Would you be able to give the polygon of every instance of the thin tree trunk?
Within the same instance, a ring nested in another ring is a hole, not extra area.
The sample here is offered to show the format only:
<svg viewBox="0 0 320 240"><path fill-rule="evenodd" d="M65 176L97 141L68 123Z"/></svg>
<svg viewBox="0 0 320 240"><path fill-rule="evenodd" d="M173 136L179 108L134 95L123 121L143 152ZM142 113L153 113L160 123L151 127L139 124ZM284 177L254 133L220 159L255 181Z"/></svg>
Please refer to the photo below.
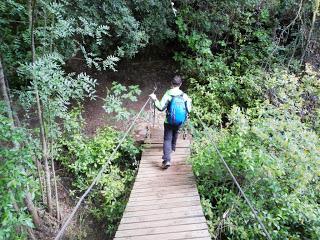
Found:
<svg viewBox="0 0 320 240"><path fill-rule="evenodd" d="M11 102L10 91L9 84L4 74L4 69L2 63L2 59L0 55L0 77L1 91L7 106L8 110L8 114L10 119L14 119L15 122L14 122L16 126L20 126L20 122L18 117L16 113L13 110Z"/></svg>
<svg viewBox="0 0 320 240"><path fill-rule="evenodd" d="M61 220L60 213L59 198L57 185L57 181L55 171L54 158L55 154L54 149L54 141L53 137L51 137L51 141L49 142L50 154L51 163L53 176L54 189L55 193L56 211L56 216L58 221L60 221ZM48 116L49 120L50 128L53 129L53 127L54 119L52 118L51 109L49 105L48 113L49 112Z"/></svg>
<svg viewBox="0 0 320 240"><path fill-rule="evenodd" d="M28 233L29 239L36 240L35 236L34 235L33 231L30 227L24 226L19 226L19 227L18 231L22 232L24 230ZM17 213L21 212L20 211L20 209L14 197L13 192L9 191L11 192L11 200L14 208Z"/></svg>
<svg viewBox="0 0 320 240"><path fill-rule="evenodd" d="M12 123L11 128L14 129L15 127L12 111L10 99L8 93L8 89L5 84L3 66L0 57L0 78L1 90L6 102L7 106L7 111L8 115L11 120ZM27 191L24 200L25 203L27 208L31 215L34 223L37 228L39 228L41 224L40 218L39 218L37 210L33 203L31 198L31 194ZM13 205L15 209L19 208L15 201L13 201ZM19 143L14 143L15 147L20 147Z"/></svg>
<svg viewBox="0 0 320 240"><path fill-rule="evenodd" d="M28 210L32 216L33 221L36 227L37 228L39 229L41 225L41 221L38 214L37 210L34 205L32 201L31 195L28 191L25 196L24 201Z"/></svg>
<svg viewBox="0 0 320 240"><path fill-rule="evenodd" d="M37 84L37 80L34 78L35 95L36 97L37 110L40 126L40 137L41 141L43 158L44 162L45 170L46 188L47 202L48 211L51 215L52 211L52 198L51 181L50 170L48 162L48 154L47 143L45 134L44 121L43 121L41 105L38 88ZM34 30L34 17L35 19L34 13L36 1L34 0L30 0L29 5L30 3L30 11L29 20L31 20L30 24L31 44L32 60L32 64L36 63L35 62L35 51Z"/></svg>
<svg viewBox="0 0 320 240"><path fill-rule="evenodd" d="M38 173L39 181L40 189L43 203L45 202L44 189L42 181L42 173L41 175L42 166L39 160L37 158L35 161Z"/></svg>
<svg viewBox="0 0 320 240"><path fill-rule="evenodd" d="M54 162L53 157L51 157L51 161L53 176L54 184L55 194L56 206L57 216L56 216L58 221L60 221L61 220L60 213L59 196L58 194L57 183L55 172Z"/></svg>
<svg viewBox="0 0 320 240"><path fill-rule="evenodd" d="M1 56L0 58L0 82L1 92L6 105L7 111L8 116L11 121L12 119L12 127L14 127L13 115L12 112L11 105L8 93L4 75L3 67L1 59Z"/></svg>
<svg viewBox="0 0 320 240"><path fill-rule="evenodd" d="M14 109L13 105L11 104L11 108L16 127L20 127L21 125L18 115L16 111L13 111ZM7 78L5 75L4 79L5 77L5 82L7 89L7 91L10 103L13 103L12 102L10 91L10 86Z"/></svg>

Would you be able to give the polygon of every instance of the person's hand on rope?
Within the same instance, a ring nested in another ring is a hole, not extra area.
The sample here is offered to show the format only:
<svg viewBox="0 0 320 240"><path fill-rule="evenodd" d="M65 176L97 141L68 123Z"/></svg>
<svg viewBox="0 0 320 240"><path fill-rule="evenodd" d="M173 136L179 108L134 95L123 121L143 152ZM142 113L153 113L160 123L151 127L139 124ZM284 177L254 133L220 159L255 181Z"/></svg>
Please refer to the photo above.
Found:
<svg viewBox="0 0 320 240"><path fill-rule="evenodd" d="M157 99L156 95L153 93L148 96L154 101Z"/></svg>

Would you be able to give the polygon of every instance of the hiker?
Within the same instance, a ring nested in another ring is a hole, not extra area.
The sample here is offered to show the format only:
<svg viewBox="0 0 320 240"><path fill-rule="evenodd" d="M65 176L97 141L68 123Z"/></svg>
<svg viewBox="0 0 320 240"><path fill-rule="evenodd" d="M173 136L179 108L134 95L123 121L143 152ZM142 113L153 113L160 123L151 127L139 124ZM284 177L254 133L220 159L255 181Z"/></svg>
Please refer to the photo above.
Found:
<svg viewBox="0 0 320 240"><path fill-rule="evenodd" d="M171 165L171 152L174 152L176 148L176 144L178 136L178 132L180 128L185 122L191 110L191 99L184 93L179 89L182 84L182 80L180 76L175 76L171 82L171 89L167 90L160 102L154 93L151 94L150 97L154 102L155 106L159 111L164 111L166 108L166 118L164 124L164 133L163 154L163 158L162 167L166 169Z"/></svg>

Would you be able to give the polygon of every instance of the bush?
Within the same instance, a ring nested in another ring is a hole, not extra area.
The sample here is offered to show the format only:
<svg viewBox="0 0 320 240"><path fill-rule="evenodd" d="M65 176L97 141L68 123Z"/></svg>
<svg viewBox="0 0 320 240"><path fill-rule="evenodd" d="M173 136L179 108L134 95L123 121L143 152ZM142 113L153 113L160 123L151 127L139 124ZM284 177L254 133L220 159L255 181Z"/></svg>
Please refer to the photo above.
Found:
<svg viewBox="0 0 320 240"><path fill-rule="evenodd" d="M10 119L6 116L4 104L0 100L0 197L0 239L27 239L26 232L24 228L28 227L32 228L34 226L31 217L26 210L24 202L24 198L27 191L31 192L31 193L34 198L34 193L38 190L38 186L32 174L35 170L34 162L32 156L34 149L35 141L31 139L26 129L22 128L12 128Z"/></svg>
<svg viewBox="0 0 320 240"><path fill-rule="evenodd" d="M229 116L232 126L227 130L221 130L214 134L220 137L215 139L217 145L225 159L230 166L249 198L260 212L260 216L263 220L273 239L320 239L320 209L319 205L320 197L319 192L320 180L319 176L320 168L319 137L295 116L286 111L280 112L271 105L264 104L254 113L260 116L252 120L250 111L244 112L234 106ZM207 216L209 220L211 232L214 236L218 234L217 228L224 213L228 213L222 224L224 228L223 235L233 239L264 239L260 228L246 204L239 196L238 191L214 150L209 147L202 149L206 145L211 145L203 142L208 140L204 138L200 141L195 141L197 154L193 158L193 166L199 182L200 193L204 199Z"/></svg>
<svg viewBox="0 0 320 240"><path fill-rule="evenodd" d="M319 239L320 235L319 180L319 105L319 74L312 71L308 64L304 72L295 67L296 73L290 72L293 66L286 68L284 64L296 62L295 55L302 49L294 32L299 28L297 22L292 23L291 31L282 36L276 31L292 13L287 9L297 3L293 0L285 4L278 2L269 2L265 4L252 6L252 1L243 1L194 1L182 4L177 20L179 41L183 44L182 51L175 54L175 59L181 64L181 68L188 79L188 92L193 101L194 109L209 126L219 126L221 130L216 130L211 134L215 139L216 144L255 207L260 211L260 215L273 239ZM195 151L192 158L193 169L197 177L201 200L210 228L211 236L216 239L265 239L260 227L249 208L240 196L238 191L211 145L211 140L201 135L194 142ZM306 3L300 11L308 12L309 7ZM292 53L292 42L297 43ZM198 119L193 119L196 126ZM287 14L279 17L279 13Z"/></svg>
<svg viewBox="0 0 320 240"><path fill-rule="evenodd" d="M134 144L133 140L129 138L124 142L117 152L114 158L109 163L107 161L123 134L109 127L103 128L98 131L95 137L91 138L84 137L80 130L78 123L75 119L80 117L80 112L75 111L71 119L69 119L69 126L68 130L69 134L60 142L65 150L60 155L60 160L62 163L74 177L73 185L75 194L79 195L86 190L96 176L103 165L107 163L107 168L102 178L98 183L93 192L91 192L88 198L88 203L90 206L90 210L98 220L102 220L106 223L108 235L112 236L122 216L126 203L128 197L128 193L134 179L137 163L136 157L140 150Z"/></svg>

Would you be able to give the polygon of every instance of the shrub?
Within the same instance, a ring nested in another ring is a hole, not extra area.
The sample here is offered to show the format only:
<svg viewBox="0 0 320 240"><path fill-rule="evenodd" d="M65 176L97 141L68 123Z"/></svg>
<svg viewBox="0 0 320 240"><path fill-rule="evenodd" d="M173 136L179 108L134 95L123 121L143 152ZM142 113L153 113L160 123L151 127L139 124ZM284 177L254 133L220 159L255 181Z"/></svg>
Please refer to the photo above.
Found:
<svg viewBox="0 0 320 240"><path fill-rule="evenodd" d="M256 113L260 116L252 120L251 115L253 110L245 112L234 106L229 116L232 126L227 130L217 131L214 135L218 136L215 141L223 156L230 166L249 198L260 212L260 216L263 220L273 239L318 239L320 235L320 221L319 192L320 180L319 176L320 168L320 153L318 136L304 124L300 121L299 117L291 114L287 111L279 112L274 106L266 104L259 107ZM228 213L223 223L223 236L234 239L264 239L259 226L246 204L240 197L237 189L221 163L219 157L209 144L202 142L210 140L204 138L200 142L195 141L197 154L192 159L195 173L198 177L200 193L204 199L207 215L209 219L213 236L218 234L217 228L224 213ZM207 145L206 149L202 148Z"/></svg>
<svg viewBox="0 0 320 240"><path fill-rule="evenodd" d="M32 174L34 173L35 169L34 162L32 156L36 142L30 138L27 130L23 128L12 128L10 119L6 116L4 104L0 100L0 197L0 239L27 239L26 232L24 228L28 227L32 228L34 226L31 217L26 210L24 202L24 198L27 191L31 192L32 196L35 197L35 193L38 189L38 186Z"/></svg>
<svg viewBox="0 0 320 240"><path fill-rule="evenodd" d="M75 120L80 117L80 112L74 112L69 122L73 119L73 123L69 125L68 131L71 133L66 135L61 142L65 152L60 154L60 161L74 177L73 185L74 189L74 194L80 194L87 189L97 175L103 165L107 163L107 168L102 178L98 183L95 189L88 198L88 203L90 206L90 210L98 220L104 220L107 227L106 232L112 236L120 220L126 204L128 193L135 175L137 163L136 157L140 150L134 144L133 140L129 137L121 146L112 160L108 162L107 161L120 139L122 133L115 130L110 127L103 128L98 131L95 137L91 138L85 137L79 130L79 123Z"/></svg>

